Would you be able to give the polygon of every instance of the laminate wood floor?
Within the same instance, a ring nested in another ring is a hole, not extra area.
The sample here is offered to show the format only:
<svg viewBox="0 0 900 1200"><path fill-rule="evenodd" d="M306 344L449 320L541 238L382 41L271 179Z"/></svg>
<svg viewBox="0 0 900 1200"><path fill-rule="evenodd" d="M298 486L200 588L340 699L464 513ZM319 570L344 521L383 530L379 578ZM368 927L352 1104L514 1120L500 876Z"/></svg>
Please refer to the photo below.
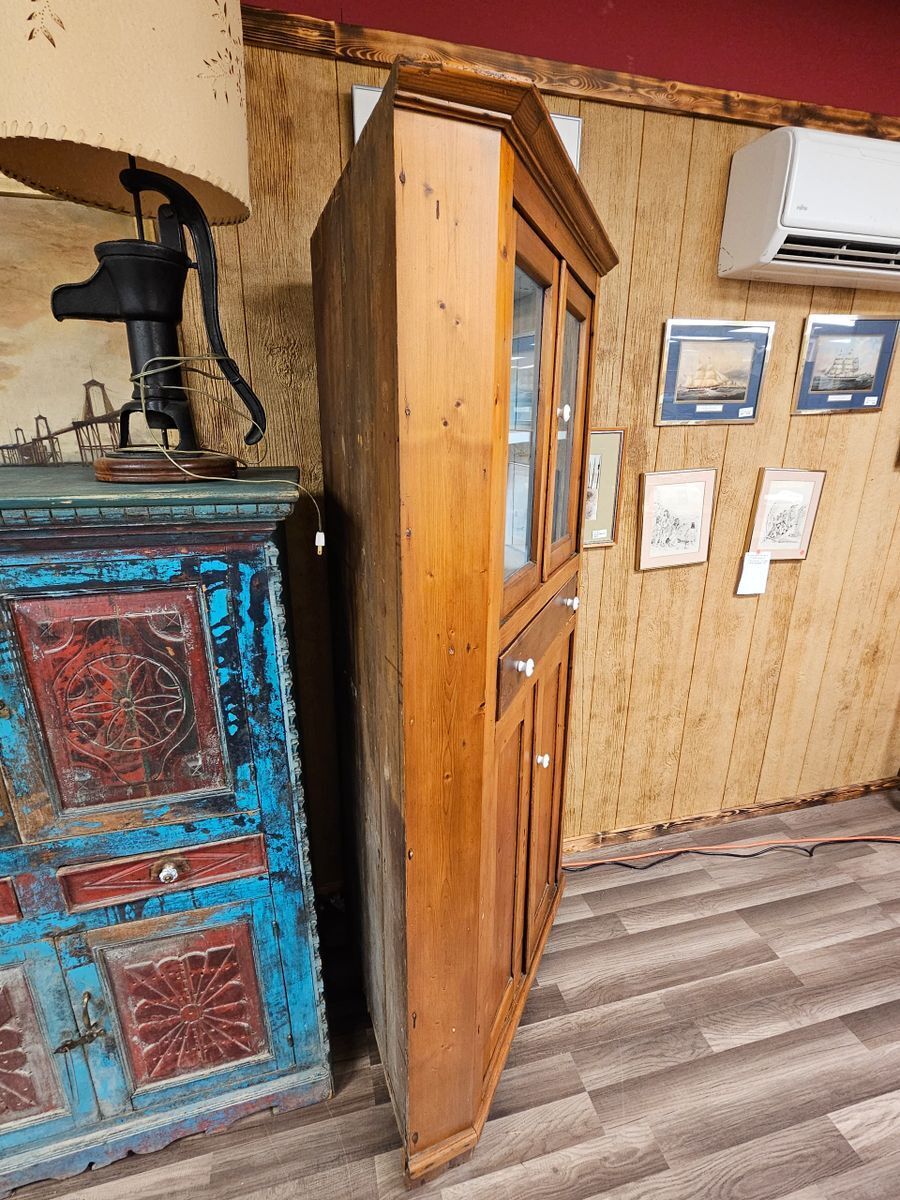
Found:
<svg viewBox="0 0 900 1200"><path fill-rule="evenodd" d="M820 849L812 860L784 852L753 860L684 858L642 873L611 867L569 876L566 895L480 1144L471 1159L411 1194L417 1200L898 1200L900 1196L900 847L855 845ZM224 1134L187 1140L144 1159L132 1159L71 1181L22 1189L16 1200L396 1200L406 1196L399 1143L372 1034L359 1021L335 1039L336 1096L329 1103L292 1114L259 1116ZM664 846L805 836L900 832L900 793L894 792L663 839Z"/></svg>

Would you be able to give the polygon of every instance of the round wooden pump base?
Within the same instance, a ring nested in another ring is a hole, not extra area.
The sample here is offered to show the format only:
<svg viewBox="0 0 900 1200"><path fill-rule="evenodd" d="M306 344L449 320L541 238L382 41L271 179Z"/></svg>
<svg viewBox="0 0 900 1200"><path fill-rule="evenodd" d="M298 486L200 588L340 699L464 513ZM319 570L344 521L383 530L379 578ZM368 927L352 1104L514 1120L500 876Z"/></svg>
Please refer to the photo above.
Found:
<svg viewBox="0 0 900 1200"><path fill-rule="evenodd" d="M169 451L167 455L159 451L138 447L113 451L94 462L95 477L101 483L185 483L198 476L205 478L235 478L237 474L237 461L234 457L212 451Z"/></svg>

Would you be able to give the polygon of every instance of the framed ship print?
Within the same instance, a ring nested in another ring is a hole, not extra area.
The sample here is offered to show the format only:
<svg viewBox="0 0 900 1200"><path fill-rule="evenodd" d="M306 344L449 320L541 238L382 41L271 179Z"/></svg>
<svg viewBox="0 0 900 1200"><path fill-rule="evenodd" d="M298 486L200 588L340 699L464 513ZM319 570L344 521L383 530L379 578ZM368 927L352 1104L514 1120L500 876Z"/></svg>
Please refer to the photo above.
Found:
<svg viewBox="0 0 900 1200"><path fill-rule="evenodd" d="M751 526L746 549L752 553L767 552L772 560L802 560L806 558L825 478L825 471L770 468L760 468Z"/></svg>
<svg viewBox="0 0 900 1200"><path fill-rule="evenodd" d="M845 315L810 315L807 321L800 363L793 411L797 414L810 414L842 412L877 412L882 408L884 394L898 333L899 320Z"/></svg>
<svg viewBox="0 0 900 1200"><path fill-rule="evenodd" d="M716 469L703 469L645 473L641 477L637 570L645 570L703 563L707 560L713 509Z"/></svg>
<svg viewBox="0 0 900 1200"><path fill-rule="evenodd" d="M625 430L621 428L589 431L586 461L586 471L585 506L582 531L582 548L587 549L609 546L615 543L618 512L618 503L624 450Z"/></svg>
<svg viewBox="0 0 900 1200"><path fill-rule="evenodd" d="M756 419L762 385L773 336L774 322L669 319L665 327L656 418L656 425L679 425L729 423L752 424Z"/></svg>

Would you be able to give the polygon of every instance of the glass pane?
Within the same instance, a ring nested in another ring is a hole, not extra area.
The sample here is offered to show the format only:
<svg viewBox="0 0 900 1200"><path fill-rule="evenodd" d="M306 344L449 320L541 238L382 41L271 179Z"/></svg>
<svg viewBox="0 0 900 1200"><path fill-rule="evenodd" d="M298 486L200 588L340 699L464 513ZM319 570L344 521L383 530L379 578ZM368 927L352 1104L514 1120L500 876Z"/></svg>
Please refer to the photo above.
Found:
<svg viewBox="0 0 900 1200"><path fill-rule="evenodd" d="M543 314L544 287L517 265L515 272L508 443L509 444L504 557L504 579L508 577L532 560L532 529L535 481L541 334Z"/></svg>
<svg viewBox="0 0 900 1200"><path fill-rule="evenodd" d="M569 534L568 520L577 396L577 388L583 320L568 310L565 318L559 406L557 412L557 439L552 528L552 541L555 542Z"/></svg>

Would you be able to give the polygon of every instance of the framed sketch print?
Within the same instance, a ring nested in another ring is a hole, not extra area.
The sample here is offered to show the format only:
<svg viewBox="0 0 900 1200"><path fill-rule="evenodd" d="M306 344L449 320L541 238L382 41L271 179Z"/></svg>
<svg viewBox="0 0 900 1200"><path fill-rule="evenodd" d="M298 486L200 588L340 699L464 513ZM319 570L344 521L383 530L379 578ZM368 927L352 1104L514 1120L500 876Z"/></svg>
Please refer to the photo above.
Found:
<svg viewBox="0 0 900 1200"><path fill-rule="evenodd" d="M640 527L638 545L637 570L643 570L703 563L707 559L712 518L716 473L715 468L646 473L641 476L640 507Z"/></svg>
<svg viewBox="0 0 900 1200"><path fill-rule="evenodd" d="M810 315L807 320L793 412L798 414L845 412L875 412L881 410L900 320L845 315Z"/></svg>
<svg viewBox="0 0 900 1200"><path fill-rule="evenodd" d="M825 477L825 471L762 468L759 474L751 527L747 547L750 552L768 552L772 560L801 560L806 558Z"/></svg>
<svg viewBox="0 0 900 1200"><path fill-rule="evenodd" d="M760 394L773 336L774 322L670 319L666 322L661 366L656 425L736 423L751 424L756 420Z"/></svg>
<svg viewBox="0 0 900 1200"><path fill-rule="evenodd" d="M624 450L625 429L590 430L586 458L586 487L582 534L582 548L586 549L609 546L615 543L618 512L618 502Z"/></svg>

